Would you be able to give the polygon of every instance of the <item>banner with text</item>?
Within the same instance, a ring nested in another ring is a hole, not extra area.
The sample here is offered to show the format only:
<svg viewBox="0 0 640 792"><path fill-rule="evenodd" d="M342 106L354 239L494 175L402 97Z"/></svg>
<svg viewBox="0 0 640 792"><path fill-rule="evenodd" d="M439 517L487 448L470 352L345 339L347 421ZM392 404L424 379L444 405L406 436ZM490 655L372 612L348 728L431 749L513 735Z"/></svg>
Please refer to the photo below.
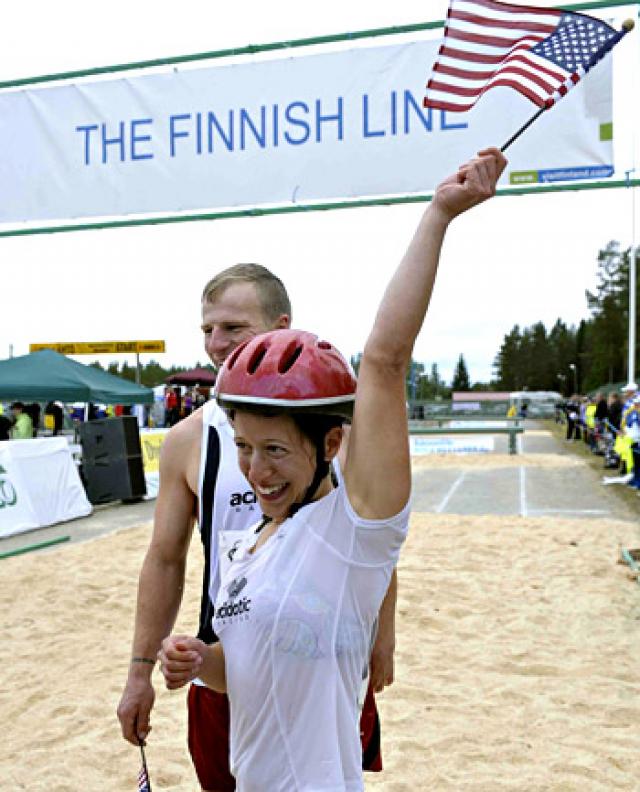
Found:
<svg viewBox="0 0 640 792"><path fill-rule="evenodd" d="M484 145L501 145L532 113L532 104L510 89L491 90L470 113L457 114L421 108L425 83L440 42L421 40L405 43L116 79L0 92L0 223L197 211L426 193ZM510 164L504 182L522 184L608 177L613 174L611 59L600 64L558 106L546 114L509 150Z"/></svg>

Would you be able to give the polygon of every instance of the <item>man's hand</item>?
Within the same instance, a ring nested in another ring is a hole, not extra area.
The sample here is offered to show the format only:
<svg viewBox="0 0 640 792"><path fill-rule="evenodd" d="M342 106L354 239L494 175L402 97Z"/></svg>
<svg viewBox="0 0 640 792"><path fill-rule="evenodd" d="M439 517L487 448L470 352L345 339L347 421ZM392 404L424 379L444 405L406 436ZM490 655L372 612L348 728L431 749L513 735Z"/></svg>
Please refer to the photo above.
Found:
<svg viewBox="0 0 640 792"><path fill-rule="evenodd" d="M194 523L195 492L190 483L193 478L196 491L203 418L192 415L170 431L163 445L160 462L160 477L162 483L156 504L152 537L140 572L132 650L132 659L125 688L117 710L123 737L137 747L150 730L149 720L155 697L151 676L156 660L156 653L163 637L171 632L178 612L184 587L186 560ZM196 472L192 475L192 466Z"/></svg>
<svg viewBox="0 0 640 792"><path fill-rule="evenodd" d="M166 687L171 690L180 688L197 677L208 649L207 645L199 639L182 635L173 635L164 639L158 657L165 680Z"/></svg>
<svg viewBox="0 0 640 792"><path fill-rule="evenodd" d="M381 692L385 686L390 686L394 680L394 662L395 640L393 635L387 636L379 633L373 648L370 661L370 676L371 684L375 693Z"/></svg>
<svg viewBox="0 0 640 792"><path fill-rule="evenodd" d="M154 703L155 693L150 678L139 676L130 676L126 685L117 709L117 715L120 722L123 737L129 742L136 746L145 740L151 729L150 720L150 714Z"/></svg>
<svg viewBox="0 0 640 792"><path fill-rule="evenodd" d="M495 194L497 182L506 166L507 161L503 154L496 148L491 147L478 152L478 156L459 168L458 172L444 180L438 187L434 196L433 207L441 212L450 220L472 207L486 200Z"/></svg>

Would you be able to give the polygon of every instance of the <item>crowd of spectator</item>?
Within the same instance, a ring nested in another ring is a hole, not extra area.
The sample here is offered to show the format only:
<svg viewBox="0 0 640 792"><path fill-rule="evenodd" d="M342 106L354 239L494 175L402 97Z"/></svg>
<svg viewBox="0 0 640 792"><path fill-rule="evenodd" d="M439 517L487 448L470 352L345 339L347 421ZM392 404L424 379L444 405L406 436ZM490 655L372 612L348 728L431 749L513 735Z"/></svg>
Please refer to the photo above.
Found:
<svg viewBox="0 0 640 792"><path fill-rule="evenodd" d="M567 401L558 406L557 420L561 420L561 415L566 422L566 442L583 440L589 447L593 453L604 456L606 468L619 468L621 481L640 490L640 396L636 382L629 382L619 392L613 391L607 397L602 393L597 393L593 396L572 395Z"/></svg>
<svg viewBox="0 0 640 792"><path fill-rule="evenodd" d="M187 417L195 410L202 406L209 399L209 389L207 388L196 386L192 388L188 388L182 393L180 387L176 386L166 386L164 394L164 414L162 422L157 425L168 427L172 427L181 420Z"/></svg>
<svg viewBox="0 0 640 792"><path fill-rule="evenodd" d="M40 423L41 407L38 403L26 404L20 401L14 401L6 413L0 404L0 441L12 439L29 439L35 437ZM49 409L50 404L48 404L45 411Z"/></svg>
<svg viewBox="0 0 640 792"><path fill-rule="evenodd" d="M133 415L137 417L140 428L152 427L156 428L171 427L200 407L209 399L209 388L199 386L184 388L177 386L167 386L160 398L152 405L140 405L126 406L122 405L74 404L65 405L60 402L50 401L44 406L36 402L27 404L17 400L10 405L0 405L0 441L7 440L30 439L39 435L52 436L60 434L65 429L72 433L76 425L86 420L92 420Z"/></svg>

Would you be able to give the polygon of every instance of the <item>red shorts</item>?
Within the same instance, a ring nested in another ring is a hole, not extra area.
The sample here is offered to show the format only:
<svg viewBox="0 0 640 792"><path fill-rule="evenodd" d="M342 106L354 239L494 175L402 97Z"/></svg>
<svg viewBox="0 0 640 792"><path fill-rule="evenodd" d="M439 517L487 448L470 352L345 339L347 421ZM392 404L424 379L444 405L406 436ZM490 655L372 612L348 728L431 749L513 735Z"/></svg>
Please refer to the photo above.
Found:
<svg viewBox="0 0 640 792"><path fill-rule="evenodd" d="M202 789L212 792L233 792L235 788L235 781L229 770L229 709L226 695L214 692L208 688L192 684L188 692L188 744L194 766ZM380 723L372 689L370 684L365 700L361 717L360 730L363 749L363 770L378 772L382 770L380 738Z"/></svg>

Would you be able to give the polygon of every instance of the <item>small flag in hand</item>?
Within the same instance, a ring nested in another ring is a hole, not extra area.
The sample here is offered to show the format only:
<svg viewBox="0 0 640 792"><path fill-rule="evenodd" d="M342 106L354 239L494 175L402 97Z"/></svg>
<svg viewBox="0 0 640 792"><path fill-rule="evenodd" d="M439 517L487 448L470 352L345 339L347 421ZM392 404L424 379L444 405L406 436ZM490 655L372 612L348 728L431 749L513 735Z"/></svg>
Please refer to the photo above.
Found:
<svg viewBox="0 0 640 792"><path fill-rule="evenodd" d="M147 771L143 766L140 770L138 777L138 792L151 792L149 780Z"/></svg>
<svg viewBox="0 0 640 792"><path fill-rule="evenodd" d="M550 106L560 99L601 57L613 47L626 31L619 32L604 22L586 15L557 9L505 3L494 0L451 0L445 25L444 40L428 84L423 106L450 111L465 111L470 109L488 89L498 86L507 86L515 89L541 108Z"/></svg>
<svg viewBox="0 0 640 792"><path fill-rule="evenodd" d="M143 744L140 742L140 749L141 753L142 765L138 775L138 792L152 792L146 761Z"/></svg>

